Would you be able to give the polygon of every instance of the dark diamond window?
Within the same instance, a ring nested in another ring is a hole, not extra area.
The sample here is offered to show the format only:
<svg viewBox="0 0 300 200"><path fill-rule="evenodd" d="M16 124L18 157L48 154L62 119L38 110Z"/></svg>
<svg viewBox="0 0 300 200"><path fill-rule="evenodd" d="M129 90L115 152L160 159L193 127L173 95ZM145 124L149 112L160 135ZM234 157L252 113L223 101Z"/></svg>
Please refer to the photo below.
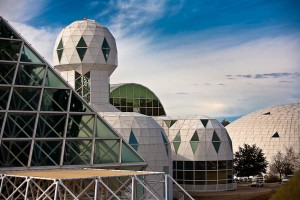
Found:
<svg viewBox="0 0 300 200"><path fill-rule="evenodd" d="M76 49L81 60L82 61L84 57L87 50L87 46L85 41L84 41L83 37L81 37L76 47Z"/></svg>
<svg viewBox="0 0 300 200"><path fill-rule="evenodd" d="M279 135L277 131L272 137L273 138L279 138Z"/></svg>
<svg viewBox="0 0 300 200"><path fill-rule="evenodd" d="M57 48L57 53L59 61L60 63L62 55L63 51L63 44L62 39L61 39Z"/></svg>
<svg viewBox="0 0 300 200"><path fill-rule="evenodd" d="M109 56L110 51L110 47L106 39L104 38L102 45L102 50L104 57L107 63L107 60Z"/></svg>

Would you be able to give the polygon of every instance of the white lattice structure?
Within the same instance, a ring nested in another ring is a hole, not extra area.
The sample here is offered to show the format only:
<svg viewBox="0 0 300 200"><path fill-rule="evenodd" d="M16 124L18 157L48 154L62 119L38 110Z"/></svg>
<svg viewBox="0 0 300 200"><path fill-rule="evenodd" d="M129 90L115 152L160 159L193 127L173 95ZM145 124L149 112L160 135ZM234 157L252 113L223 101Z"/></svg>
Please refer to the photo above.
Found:
<svg viewBox="0 0 300 200"><path fill-rule="evenodd" d="M79 93L96 109L103 111L119 111L109 104L109 77L116 68L118 63L117 58L117 49L115 40L113 36L107 28L98 23L95 20L85 19L83 20L75 21L61 31L56 40L53 53L53 62L55 67L61 74L75 89Z"/></svg>
<svg viewBox="0 0 300 200"><path fill-rule="evenodd" d="M170 147L170 144L161 126L151 117L143 115L138 113L130 112L105 112L99 114L113 127L119 132L122 136L137 152L140 155L145 159L148 165L146 169L148 171L153 171L164 172L172 175L172 159ZM159 185L155 185L157 186L153 186L159 193L163 193L163 188L159 187Z"/></svg>
<svg viewBox="0 0 300 200"><path fill-rule="evenodd" d="M226 130L217 120L208 118L204 116L197 116L192 118L175 120L175 119L161 117L155 118L167 133L171 146L173 162L173 178L187 190L194 191L212 191L231 190L236 188L236 184L232 183L233 178L232 173L232 161L233 157L231 140Z"/></svg>
<svg viewBox="0 0 300 200"><path fill-rule="evenodd" d="M296 153L300 153L300 103L296 104L290 104L275 106L267 108L262 109L251 113L240 118L235 121L227 126L226 128L232 140L233 144L233 148L234 152L238 151L238 147L247 144L251 145L254 144L263 150L268 162L270 163L273 157L278 151L285 152L286 148L292 147Z"/></svg>

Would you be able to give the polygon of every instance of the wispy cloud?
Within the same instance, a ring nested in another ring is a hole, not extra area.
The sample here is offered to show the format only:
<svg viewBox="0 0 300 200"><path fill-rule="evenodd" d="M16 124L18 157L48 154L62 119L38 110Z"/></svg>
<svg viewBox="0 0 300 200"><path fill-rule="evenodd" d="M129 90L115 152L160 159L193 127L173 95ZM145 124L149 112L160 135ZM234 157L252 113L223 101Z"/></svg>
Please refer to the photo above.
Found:
<svg viewBox="0 0 300 200"><path fill-rule="evenodd" d="M259 79L276 78L295 78L300 77L300 73L296 72L296 73L283 72L281 73L270 73L258 74L254 74L236 75L226 75L227 79L231 80L239 78L254 79Z"/></svg>

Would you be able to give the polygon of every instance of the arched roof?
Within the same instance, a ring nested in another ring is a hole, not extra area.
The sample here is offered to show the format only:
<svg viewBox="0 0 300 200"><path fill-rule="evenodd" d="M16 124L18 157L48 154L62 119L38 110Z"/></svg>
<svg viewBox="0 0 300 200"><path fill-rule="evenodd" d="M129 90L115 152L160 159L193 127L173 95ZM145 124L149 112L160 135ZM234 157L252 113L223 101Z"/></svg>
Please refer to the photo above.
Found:
<svg viewBox="0 0 300 200"><path fill-rule="evenodd" d="M158 97L148 88L140 84L134 83L124 83L120 84L110 84L110 103L123 112L136 112L150 116L166 116L166 113L162 104Z"/></svg>

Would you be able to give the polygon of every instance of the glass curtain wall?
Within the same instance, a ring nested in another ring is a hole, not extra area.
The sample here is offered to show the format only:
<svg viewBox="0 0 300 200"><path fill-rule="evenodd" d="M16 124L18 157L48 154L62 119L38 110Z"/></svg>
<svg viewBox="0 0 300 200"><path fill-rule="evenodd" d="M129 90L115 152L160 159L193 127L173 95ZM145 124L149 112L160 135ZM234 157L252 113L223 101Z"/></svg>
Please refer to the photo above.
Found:
<svg viewBox="0 0 300 200"><path fill-rule="evenodd" d="M102 167L112 167L117 168L121 166L134 166L140 169L146 165L143 159L117 134L93 111L89 107L74 90L63 81L56 73L20 36L16 34L10 26L0 17L0 169L10 170L16 168L40 167L44 166L61 168L65 166ZM88 85L89 75L80 78L84 86ZM83 89L84 94L88 94L87 90Z"/></svg>
<svg viewBox="0 0 300 200"><path fill-rule="evenodd" d="M110 103L123 112L136 112L150 116L166 116L166 114L162 104L155 94L147 88L139 84L135 84L132 83L128 84L111 85L110 99Z"/></svg>

